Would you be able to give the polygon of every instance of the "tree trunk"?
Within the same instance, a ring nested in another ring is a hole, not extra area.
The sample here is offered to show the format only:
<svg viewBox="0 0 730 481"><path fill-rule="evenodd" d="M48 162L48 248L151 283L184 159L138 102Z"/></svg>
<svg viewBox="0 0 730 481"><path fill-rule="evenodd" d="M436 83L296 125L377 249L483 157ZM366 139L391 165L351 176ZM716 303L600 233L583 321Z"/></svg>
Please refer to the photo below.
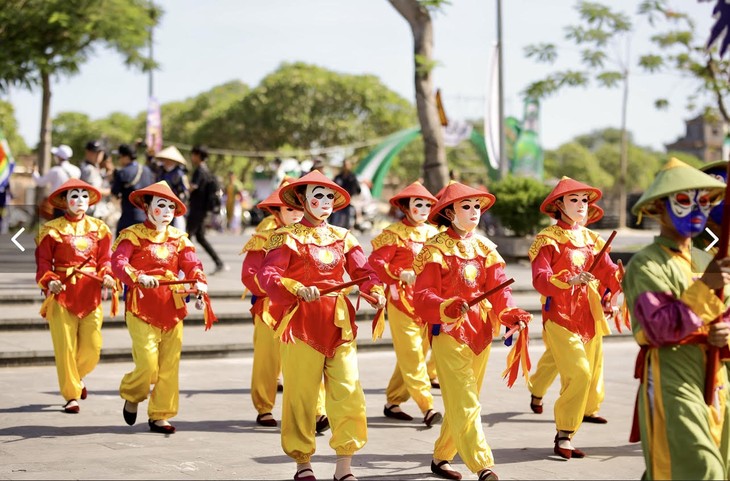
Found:
<svg viewBox="0 0 730 481"><path fill-rule="evenodd" d="M420 5L417 0L389 0L394 7L408 22L412 30L414 41L414 56L415 78L416 104L424 145L424 154L423 175L425 187L432 192L436 192L446 185L449 178L442 129L439 118L436 102L432 76L433 28L431 17L426 7Z"/></svg>
<svg viewBox="0 0 730 481"><path fill-rule="evenodd" d="M50 156L52 123L50 113L51 95L50 76L47 72L42 72L42 109L41 118L40 139L38 147L38 167L41 175L45 174L50 168L51 161ZM46 186L36 188L36 205L40 205L40 202L46 194Z"/></svg>

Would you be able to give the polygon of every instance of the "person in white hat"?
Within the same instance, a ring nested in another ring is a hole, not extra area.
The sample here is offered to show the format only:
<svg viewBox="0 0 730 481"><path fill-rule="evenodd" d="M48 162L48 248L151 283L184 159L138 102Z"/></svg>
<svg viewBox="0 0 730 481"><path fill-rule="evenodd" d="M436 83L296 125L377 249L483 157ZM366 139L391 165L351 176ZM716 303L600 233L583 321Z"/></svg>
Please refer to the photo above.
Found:
<svg viewBox="0 0 730 481"><path fill-rule="evenodd" d="M51 148L53 166L42 176L38 173L37 166L34 166L33 177L36 184L41 187L47 187L49 192L55 192L62 184L71 179L79 179L81 174L80 168L70 163L69 161L73 155L73 150L67 145L61 145ZM58 209L54 209L50 218L56 218L62 216L65 211Z"/></svg>
<svg viewBox="0 0 730 481"><path fill-rule="evenodd" d="M165 180L172 190L181 201L186 204L189 200L190 184L186 174L187 163L185 158L175 146L169 146L156 154L154 158L160 162L161 168L157 174L157 182ZM172 226L182 230L186 230L185 220L185 216L180 216L173 219Z"/></svg>

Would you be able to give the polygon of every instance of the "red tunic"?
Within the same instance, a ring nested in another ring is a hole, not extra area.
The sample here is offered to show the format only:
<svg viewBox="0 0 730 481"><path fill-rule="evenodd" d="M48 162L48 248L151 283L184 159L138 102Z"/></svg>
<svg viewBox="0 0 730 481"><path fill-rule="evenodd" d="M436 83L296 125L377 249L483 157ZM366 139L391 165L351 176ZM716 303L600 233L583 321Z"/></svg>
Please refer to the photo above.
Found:
<svg viewBox="0 0 730 481"><path fill-rule="evenodd" d="M148 221L123 229L115 243L112 258L112 269L115 274L128 288L126 303L126 310L148 323L163 330L170 330L187 315L187 309L184 301L185 295L176 294L176 290L185 289L189 286L176 285L145 289L137 284L138 277L143 274L152 275L159 279L177 279L179 270L183 272L186 279L196 279L203 283L207 282L193 244L189 241L187 234L175 228L168 226L165 231L158 232Z"/></svg>
<svg viewBox="0 0 730 481"><path fill-rule="evenodd" d="M544 229L538 234L529 251L529 255L532 263L533 286L544 297L542 310L543 322L550 320L570 331L580 335L584 343L596 336L596 320L589 303L588 285L571 286L568 281L591 266L595 257L605 244L598 234L581 226L572 227L562 221L558 223ZM610 256L606 253L598 262L592 273L600 282L602 289L608 288L613 294L618 293L621 289L617 274L618 266L611 261ZM595 314L602 316L599 309L594 309ZM602 291L597 295L602 297Z"/></svg>
<svg viewBox="0 0 730 481"><path fill-rule="evenodd" d="M64 216L49 221L42 225L37 239L36 260L37 265L36 280L39 286L47 292L49 280L59 280L65 283L66 289L55 296L55 300L68 311L80 318L85 317L99 306L101 299L101 284L96 280L78 273L72 274L71 269L80 265L90 256L90 261L86 263L83 269L100 277L111 273L110 260L112 237L108 227L103 221L86 215L77 221ZM73 276L66 281L69 275Z"/></svg>
<svg viewBox="0 0 730 481"><path fill-rule="evenodd" d="M496 250L496 245L481 235L470 233L463 239L450 228L430 239L415 259L414 268L417 275L414 298L416 314L429 324L439 325L456 322L459 317L458 306L462 300L469 301L507 280L504 270L505 263ZM511 323L503 320L503 314L514 307L510 287L505 287L488 298L491 308L485 304L472 306L459 327L453 327L448 333L443 326L439 335L449 335L459 342L468 346L476 354L481 353L492 341L495 329L501 324L512 327Z"/></svg>
<svg viewBox="0 0 730 481"><path fill-rule="evenodd" d="M368 280L360 283L360 289L367 293L383 293L378 276L369 265L363 252L354 236L345 229L324 223L313 227L306 219L299 223L283 227L272 233L266 246L267 254L261 271L256 278L273 303L292 315L287 324L281 326L281 342L290 342L296 337L327 357L333 357L337 347L355 338L357 331L354 308L346 296L327 295L314 302L299 301L296 293L300 287L316 286L320 289L344 283L345 273L353 279L367 276ZM338 312L338 299L345 303L344 308Z"/></svg>
<svg viewBox="0 0 730 481"><path fill-rule="evenodd" d="M368 260L380 279L387 285L386 294L389 302L403 312L416 316L413 307L413 285L406 285L400 281L400 274L405 270L412 270L415 258L421 250L426 241L438 233L438 229L430 224L413 225L406 218L401 221L392 224L371 241L373 250ZM421 321L417 318L417 322Z"/></svg>

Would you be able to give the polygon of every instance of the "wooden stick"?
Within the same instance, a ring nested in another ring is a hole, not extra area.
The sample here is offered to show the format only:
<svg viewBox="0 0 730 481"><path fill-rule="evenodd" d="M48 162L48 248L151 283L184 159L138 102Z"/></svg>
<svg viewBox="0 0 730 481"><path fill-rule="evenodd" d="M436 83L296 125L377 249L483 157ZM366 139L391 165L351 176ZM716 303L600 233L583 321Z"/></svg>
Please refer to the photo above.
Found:
<svg viewBox="0 0 730 481"><path fill-rule="evenodd" d="M199 281L196 279L176 279L174 280L160 280L158 281L160 286L170 285L187 284L193 284Z"/></svg>
<svg viewBox="0 0 730 481"><path fill-rule="evenodd" d="M514 278L510 278L497 286L469 301L468 302L469 308L477 304L491 295L499 291L500 290L505 288L515 282Z"/></svg>
<svg viewBox="0 0 730 481"><path fill-rule="evenodd" d="M91 261L92 257L90 254L80 265L72 267L74 268L73 273L80 272L80 268L81 269L87 264ZM71 275L66 277L62 282L64 285L70 280L73 275L74 274Z"/></svg>
<svg viewBox="0 0 730 481"><path fill-rule="evenodd" d="M518 324L513 327L506 332L503 336L502 339L503 341L509 338L515 333L520 330L520 324L518 321Z"/></svg>
<svg viewBox="0 0 730 481"><path fill-rule="evenodd" d="M373 304L377 304L378 300L375 297L361 291L360 294L360 296L364 298L367 301Z"/></svg>
<svg viewBox="0 0 730 481"><path fill-rule="evenodd" d="M617 231L613 230L611 234L601 250L598 255L594 258L592 263L588 270L589 273L593 271L593 270L597 265L599 261L603 256L606 252L609 247L617 234Z"/></svg>
<svg viewBox="0 0 730 481"><path fill-rule="evenodd" d="M319 290L321 296L326 294L341 290L367 280L369 279L369 276L364 276L359 278L340 284L322 289Z"/></svg>
<svg viewBox="0 0 730 481"><path fill-rule="evenodd" d="M76 272L83 275L98 281L103 282L102 278L92 273L81 270L78 268L76 268L75 271Z"/></svg>

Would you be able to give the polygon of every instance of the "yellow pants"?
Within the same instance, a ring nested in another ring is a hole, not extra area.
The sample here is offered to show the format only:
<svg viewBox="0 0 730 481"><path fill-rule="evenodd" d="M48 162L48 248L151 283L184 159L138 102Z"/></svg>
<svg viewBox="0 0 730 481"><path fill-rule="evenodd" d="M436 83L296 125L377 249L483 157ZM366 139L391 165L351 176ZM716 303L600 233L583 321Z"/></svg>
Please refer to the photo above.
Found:
<svg viewBox="0 0 730 481"><path fill-rule="evenodd" d="M467 346L458 342L450 336L444 334L433 337L432 346L437 368L440 375L441 391L445 408L445 414L439 437L435 443L433 456L438 459L451 461L457 452L470 471L474 473L495 466L491 449L486 441L481 420L481 407L479 396L491 347L490 345L478 356Z"/></svg>
<svg viewBox="0 0 730 481"><path fill-rule="evenodd" d="M103 320L103 313L101 305L85 317L80 319L56 302L50 302L48 309L47 316L54 349L54 353L60 392L66 401L79 398L82 390L81 380L97 366L100 356L102 344L101 328Z"/></svg>
<svg viewBox="0 0 730 481"><path fill-rule="evenodd" d="M359 379L356 344L352 341L338 347L333 358L328 358L300 340L288 343L281 343L281 351L284 381L281 428L281 442L284 452L298 463L308 463L316 448L315 433L317 394L323 375L326 395L326 409L332 431L330 445L338 455L351 455L364 446L367 441L367 426L365 398Z"/></svg>
<svg viewBox="0 0 730 481"><path fill-rule="evenodd" d="M275 404L275 399L277 391L278 377L281 372L281 362L280 343L275 335L275 331L264 323L259 316L255 316L253 340L254 348L251 384L251 395L254 407L259 414L271 413ZM326 415L324 383L321 381L317 402L317 416Z"/></svg>
<svg viewBox="0 0 730 481"><path fill-rule="evenodd" d="M387 403L400 405L412 397L424 415L428 410L433 409L433 399L425 358L428 347L427 340L424 350L424 333L427 327L416 324L410 316L389 303L388 308L388 317L396 359L396 366L386 390L386 397Z"/></svg>
<svg viewBox="0 0 730 481"><path fill-rule="evenodd" d="M560 394L554 405L554 413L557 430L575 432L580 427L584 414L589 412L586 407L590 391L595 391L598 385L602 383L602 365L603 357L601 336L596 336L588 342L584 344L578 335L548 320L544 323L543 337L546 348L550 350L561 379L561 387ZM601 376L594 376L599 361Z"/></svg>
<svg viewBox="0 0 730 481"><path fill-rule="evenodd" d="M595 340L597 344L594 354L593 374L591 383L588 394L584 415L589 416L597 416L605 396L605 390L603 370L602 336ZM546 344L545 350L538 363L535 373L530 375L528 383L528 389L532 395L539 398L543 398L559 373L558 372L552 352Z"/></svg>
<svg viewBox="0 0 730 481"><path fill-rule="evenodd" d="M120 396L131 403L139 403L149 398L148 413L150 420L165 420L175 416L178 412L179 400L179 382L178 377L183 335L183 323L179 322L170 331L164 331L147 323L127 311L125 319L132 342L132 351L135 367L133 371L124 375L120 387ZM155 386L150 394L151 385Z"/></svg>

